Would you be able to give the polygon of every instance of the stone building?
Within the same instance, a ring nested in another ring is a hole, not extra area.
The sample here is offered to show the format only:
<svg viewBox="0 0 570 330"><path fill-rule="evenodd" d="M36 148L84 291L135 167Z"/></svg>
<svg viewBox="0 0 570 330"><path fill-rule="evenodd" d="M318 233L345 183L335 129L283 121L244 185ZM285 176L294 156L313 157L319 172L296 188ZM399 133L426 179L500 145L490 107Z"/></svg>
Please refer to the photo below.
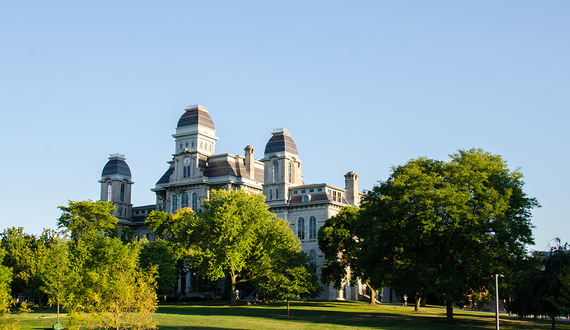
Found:
<svg viewBox="0 0 570 330"><path fill-rule="evenodd" d="M153 233L149 233L143 224L148 213L154 209L172 213L180 208L189 207L195 210L200 210L211 189L232 189L264 194L271 212L288 221L292 230L299 237L303 251L309 254L316 264L319 273L324 260L323 256L318 247L317 232L327 219L337 214L342 207L349 205L359 206L361 194L358 190L358 175L353 172L345 173L345 187L341 188L325 183L305 183L302 174L302 164L296 145L287 129L274 129L266 145L262 159L255 159L255 148L249 145L245 147L243 155L223 154L216 154L215 150L217 139L214 123L205 107L198 105L186 108L178 122L174 138L174 153L166 171L151 190L156 193L156 205L151 205L132 207L130 195L132 182L130 168L125 161L124 155L113 154L103 169L101 180L101 200L114 202L118 208L115 214L122 224L130 227L134 236L148 235L149 239L153 240ZM360 285L339 291L331 287L325 288L320 298L325 300L346 299L359 299L364 290ZM186 285L191 285L190 277L181 281L181 291L186 291Z"/></svg>

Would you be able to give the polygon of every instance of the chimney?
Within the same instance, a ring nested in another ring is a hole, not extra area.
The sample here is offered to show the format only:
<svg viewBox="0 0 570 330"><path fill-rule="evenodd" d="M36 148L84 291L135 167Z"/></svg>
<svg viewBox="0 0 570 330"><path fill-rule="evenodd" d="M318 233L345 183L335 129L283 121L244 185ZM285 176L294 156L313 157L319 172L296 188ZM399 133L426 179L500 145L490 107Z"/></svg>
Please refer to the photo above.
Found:
<svg viewBox="0 0 570 330"><path fill-rule="evenodd" d="M247 171L249 174L250 179L255 179L255 169L254 152L255 148L250 145L249 145L245 147L245 167Z"/></svg>
<svg viewBox="0 0 570 330"><path fill-rule="evenodd" d="M359 206L360 202L360 194L358 190L358 179L359 177L357 173L351 171L344 175L345 179L346 198L349 205L355 206Z"/></svg>

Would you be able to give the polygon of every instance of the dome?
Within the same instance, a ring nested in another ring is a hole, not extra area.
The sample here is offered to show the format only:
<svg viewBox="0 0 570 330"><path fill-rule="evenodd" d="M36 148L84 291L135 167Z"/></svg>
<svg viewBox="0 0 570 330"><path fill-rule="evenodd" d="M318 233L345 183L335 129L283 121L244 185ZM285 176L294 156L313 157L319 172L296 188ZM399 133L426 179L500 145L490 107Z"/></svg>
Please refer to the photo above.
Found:
<svg viewBox="0 0 570 330"><path fill-rule="evenodd" d="M118 154L114 154L109 157L109 161L106 164L102 172L102 177L115 175L119 175L131 178L131 173L130 169L128 165L125 161L124 155Z"/></svg>
<svg viewBox="0 0 570 330"><path fill-rule="evenodd" d="M193 106L188 106L185 112L180 118L178 122L177 128L188 126L197 125L201 125L207 127L211 129L215 129L213 121L208 114L206 107L199 105Z"/></svg>
<svg viewBox="0 0 570 330"><path fill-rule="evenodd" d="M290 136L289 130L284 128L282 129L274 129L273 135L266 145L265 152L266 155L272 153L283 152L283 151L291 153L298 155L296 144Z"/></svg>

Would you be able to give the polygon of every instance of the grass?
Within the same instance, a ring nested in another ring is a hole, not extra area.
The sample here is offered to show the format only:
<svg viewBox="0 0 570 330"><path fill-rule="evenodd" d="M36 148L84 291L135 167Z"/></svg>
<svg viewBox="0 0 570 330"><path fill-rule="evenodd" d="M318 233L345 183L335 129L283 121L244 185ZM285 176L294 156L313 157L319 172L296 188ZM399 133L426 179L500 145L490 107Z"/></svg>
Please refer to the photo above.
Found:
<svg viewBox="0 0 570 330"><path fill-rule="evenodd" d="M455 324L446 324L445 308L436 306L424 307L419 313L415 313L412 307L404 307L400 305L382 304L374 307L361 302L291 302L290 319L287 319L286 303L279 303L255 306L245 306L245 302L240 302L240 306L228 307L228 301L208 301L204 302L190 302L186 304L160 304L155 316L160 330L217 329L281 329L285 330L302 329L407 329L445 330L450 329L495 329L495 320L494 313L454 309ZM49 329L55 321L55 318L44 318L56 315L54 309L46 309L28 314L20 323L21 329ZM526 329L551 329L551 324L549 320L520 319L501 315L500 327L505 330ZM557 321L557 329L570 329L570 322ZM61 320L65 326L65 316Z"/></svg>

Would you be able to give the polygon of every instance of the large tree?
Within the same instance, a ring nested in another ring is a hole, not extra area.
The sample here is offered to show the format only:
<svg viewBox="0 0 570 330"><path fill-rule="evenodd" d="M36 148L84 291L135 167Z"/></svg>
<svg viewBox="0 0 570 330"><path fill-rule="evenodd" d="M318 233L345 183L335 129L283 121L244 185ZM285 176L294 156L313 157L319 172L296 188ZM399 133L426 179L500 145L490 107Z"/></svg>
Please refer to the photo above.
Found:
<svg viewBox="0 0 570 330"><path fill-rule="evenodd" d="M140 265L143 269L153 265L157 267L158 276L157 277L157 287L159 292L163 294L164 301L166 301L168 293L171 291L178 278L177 273L177 266L178 260L171 248L165 241L159 239L152 242L144 241L142 251L141 249Z"/></svg>
<svg viewBox="0 0 570 330"><path fill-rule="evenodd" d="M272 266L272 258L276 250L297 250L300 242L293 234L285 220L276 218L274 214L269 211L263 195L250 194L244 191L212 190L210 194L210 199L203 203L204 211L196 216L192 214L188 216L181 231L185 246L187 259L192 269L196 271L201 276L213 281L227 277L231 285L231 300L234 306L236 302L235 290L237 284L251 280L264 269Z"/></svg>
<svg viewBox="0 0 570 330"><path fill-rule="evenodd" d="M511 276L515 264L526 257L526 246L533 243L531 219L531 209L539 205L537 201L524 193L522 175L519 171L510 171L502 158L479 149L458 150L448 162L422 158L411 160L405 165L394 167L389 178L372 189L364 198L362 206L363 213L361 231L357 234L365 243L359 257L374 286L390 283L398 287L402 294L415 295L417 304L422 295L429 293L438 295L446 301L448 323L453 321L452 302L467 293L491 288L492 282L491 275L498 273Z"/></svg>
<svg viewBox="0 0 570 330"><path fill-rule="evenodd" d="M318 236L318 242L320 250L322 251L326 260L321 269L321 282L327 285L331 282L337 290L341 290L347 277L353 285L359 279L366 283L371 290L370 299L370 305L376 305L375 291L367 277L365 279L361 269L358 265L358 260L357 256L364 242L356 236L358 220L360 216L360 211L358 207L350 206L346 206L336 215L326 220L323 226L319 229Z"/></svg>

